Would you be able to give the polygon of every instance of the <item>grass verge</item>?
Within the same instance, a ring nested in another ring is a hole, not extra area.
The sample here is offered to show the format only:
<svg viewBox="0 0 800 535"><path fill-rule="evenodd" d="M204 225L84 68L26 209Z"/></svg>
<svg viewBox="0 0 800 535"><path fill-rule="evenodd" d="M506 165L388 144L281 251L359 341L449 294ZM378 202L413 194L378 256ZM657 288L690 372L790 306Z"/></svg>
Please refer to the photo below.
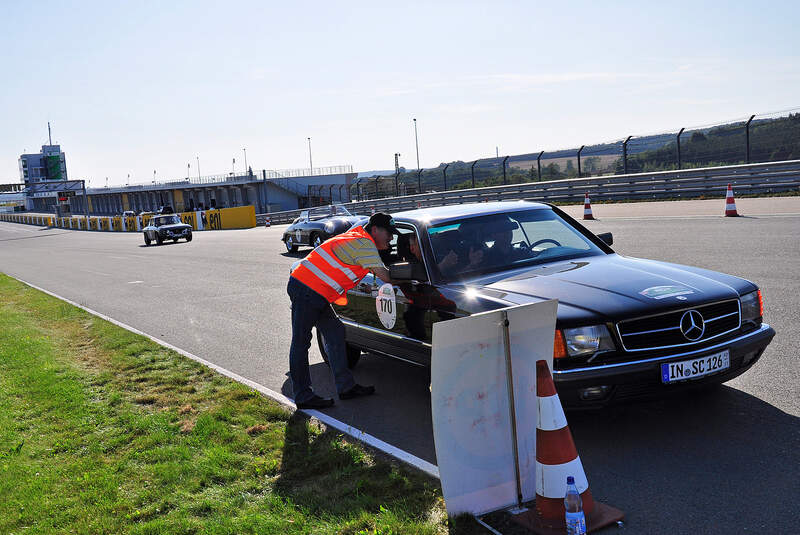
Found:
<svg viewBox="0 0 800 535"><path fill-rule="evenodd" d="M379 454L224 377L176 353L0 274L0 533L265 534L326 534L483 533L470 519L447 520L438 482Z"/></svg>

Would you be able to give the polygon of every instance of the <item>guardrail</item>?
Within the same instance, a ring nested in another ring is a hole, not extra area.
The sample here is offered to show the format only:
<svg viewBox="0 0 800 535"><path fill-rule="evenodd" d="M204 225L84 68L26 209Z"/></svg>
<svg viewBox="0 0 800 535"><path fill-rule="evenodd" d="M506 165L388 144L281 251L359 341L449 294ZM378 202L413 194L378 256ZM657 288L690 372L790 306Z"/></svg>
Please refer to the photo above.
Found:
<svg viewBox="0 0 800 535"><path fill-rule="evenodd" d="M781 193L800 189L800 160L719 167L570 179L541 182L529 182L509 185L436 192L347 203L342 204L353 214L369 214L372 210L392 213L416 208L489 201L518 200L553 202L582 202L585 193L589 193L592 201L612 201L679 198L688 199L711 195L724 197L728 183L732 184L737 194ZM302 209L264 214L257 214L257 222L262 225L267 215L272 224L289 223L301 213Z"/></svg>

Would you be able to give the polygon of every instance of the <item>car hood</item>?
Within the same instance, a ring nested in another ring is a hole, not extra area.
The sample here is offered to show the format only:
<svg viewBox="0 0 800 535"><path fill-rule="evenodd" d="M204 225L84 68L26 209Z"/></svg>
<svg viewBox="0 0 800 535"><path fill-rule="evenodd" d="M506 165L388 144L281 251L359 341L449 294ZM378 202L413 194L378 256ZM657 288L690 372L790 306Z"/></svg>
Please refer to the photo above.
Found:
<svg viewBox="0 0 800 535"><path fill-rule="evenodd" d="M181 230L187 228L191 228L191 226L187 224L183 223L179 223L181 224L176 224L164 225L157 228L160 230L168 230L172 231Z"/></svg>
<svg viewBox="0 0 800 535"><path fill-rule="evenodd" d="M475 288L488 297L505 301L513 305L555 298L559 300L559 319L597 319L601 321L617 321L650 313L684 308L699 304L733 298L758 288L752 283L737 277L699 268L612 254L558 262L485 276L465 282L465 286Z"/></svg>

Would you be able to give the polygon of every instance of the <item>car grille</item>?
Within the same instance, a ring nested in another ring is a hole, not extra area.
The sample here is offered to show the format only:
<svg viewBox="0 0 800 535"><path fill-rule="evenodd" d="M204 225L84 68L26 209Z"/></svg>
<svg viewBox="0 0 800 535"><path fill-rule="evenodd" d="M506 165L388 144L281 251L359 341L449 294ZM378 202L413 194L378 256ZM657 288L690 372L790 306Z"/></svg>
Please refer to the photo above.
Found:
<svg viewBox="0 0 800 535"><path fill-rule="evenodd" d="M625 351L642 351L699 344L737 330L741 326L739 300L729 300L636 319L622 321L617 324L617 330ZM691 341L682 333L680 325L682 317L690 310L694 310L700 313L704 321L704 332L699 339Z"/></svg>

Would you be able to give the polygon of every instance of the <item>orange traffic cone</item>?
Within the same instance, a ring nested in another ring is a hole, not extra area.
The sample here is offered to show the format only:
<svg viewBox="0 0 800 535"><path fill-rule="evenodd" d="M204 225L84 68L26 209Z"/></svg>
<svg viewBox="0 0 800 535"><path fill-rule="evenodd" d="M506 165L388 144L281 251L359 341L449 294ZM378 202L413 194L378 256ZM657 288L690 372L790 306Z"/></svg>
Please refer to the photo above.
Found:
<svg viewBox="0 0 800 535"><path fill-rule="evenodd" d="M602 503L594 501L580 458L577 453L567 421L546 360L538 360L536 366L538 414L536 437L536 489L535 508L513 517L516 522L539 534L563 533L565 528L565 514L564 499L567 487L566 481L568 476L574 477L576 486L581 496L586 521L587 531L594 531L622 520L625 516L622 511Z"/></svg>
<svg viewBox="0 0 800 535"><path fill-rule="evenodd" d="M375 208L373 205L371 208L371 215L374 215L375 213Z"/></svg>
<svg viewBox="0 0 800 535"><path fill-rule="evenodd" d="M738 214L735 203L734 195L731 184L728 184L726 198L725 217L737 217Z"/></svg>
<svg viewBox="0 0 800 535"><path fill-rule="evenodd" d="M420 209L421 207L421 202L419 201L417 201L417 209Z"/></svg>
<svg viewBox="0 0 800 535"><path fill-rule="evenodd" d="M271 222L270 217L265 217L265 227L269 227L271 226Z"/></svg>
<svg viewBox="0 0 800 535"><path fill-rule="evenodd" d="M596 219L593 216L590 201L588 191L585 195L584 207L584 211L583 220L592 220Z"/></svg>

